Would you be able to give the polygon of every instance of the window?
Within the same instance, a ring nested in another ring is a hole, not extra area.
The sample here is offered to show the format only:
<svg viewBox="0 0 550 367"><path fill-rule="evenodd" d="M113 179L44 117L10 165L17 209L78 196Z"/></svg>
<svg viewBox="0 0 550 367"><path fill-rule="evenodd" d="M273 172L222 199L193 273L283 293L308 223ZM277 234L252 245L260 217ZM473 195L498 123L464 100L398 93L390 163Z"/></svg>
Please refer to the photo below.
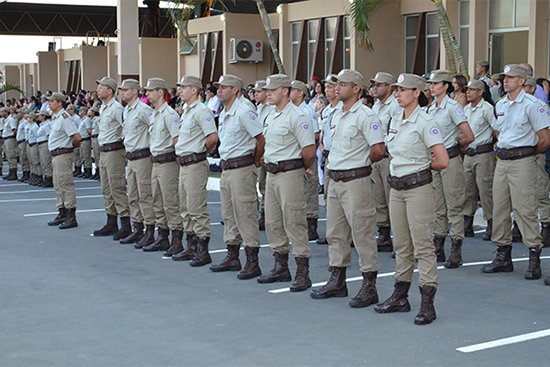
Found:
<svg viewBox="0 0 550 367"><path fill-rule="evenodd" d="M351 38L349 21L349 17L347 16L343 18L343 61L342 66L343 64L343 69L349 69L350 67L350 58Z"/></svg>
<svg viewBox="0 0 550 367"><path fill-rule="evenodd" d="M415 51L416 40L418 28L419 20L419 15L405 16L405 27L406 31L405 38L405 71L412 74L414 61L413 59Z"/></svg>
<svg viewBox="0 0 550 367"><path fill-rule="evenodd" d="M291 25L291 58L292 66L291 73L294 74L298 61L298 57L300 46L300 38L301 28L302 22L292 22ZM292 74L292 78L296 77Z"/></svg>
<svg viewBox="0 0 550 367"><path fill-rule="evenodd" d="M493 30L500 29L500 30L505 29L528 27L529 23L530 0L490 0L489 7L489 28Z"/></svg>
<svg viewBox="0 0 550 367"><path fill-rule="evenodd" d="M426 67L424 72L428 73L437 68L439 54L439 46L440 42L439 37L439 19L437 13L426 13L426 38L425 63Z"/></svg>
<svg viewBox="0 0 550 367"><path fill-rule="evenodd" d="M330 68L331 56L334 50L335 44L335 36L336 32L337 18L325 18L325 43L324 56L325 62L324 71L324 75L328 75L331 71Z"/></svg>
<svg viewBox="0 0 550 367"><path fill-rule="evenodd" d="M459 40L461 52L466 64L468 63L468 58L469 52L468 54L469 42L469 18L470 20L469 12L470 0L461 0L459 3L459 10L460 16L459 23L460 21L459 30Z"/></svg>
<svg viewBox="0 0 550 367"><path fill-rule="evenodd" d="M200 55L201 65L204 65L206 58L206 49L208 41L208 33L202 33L204 34L200 34Z"/></svg>
<svg viewBox="0 0 550 367"><path fill-rule="evenodd" d="M313 74L313 70L315 61L315 54L317 43L318 33L320 20L317 19L307 21L308 36L307 41L307 64L308 68L307 71L308 81Z"/></svg>
<svg viewBox="0 0 550 367"><path fill-rule="evenodd" d="M211 42L211 60L215 60L216 56L216 50L218 38L218 33L216 32L212 32L211 34L210 32Z"/></svg>

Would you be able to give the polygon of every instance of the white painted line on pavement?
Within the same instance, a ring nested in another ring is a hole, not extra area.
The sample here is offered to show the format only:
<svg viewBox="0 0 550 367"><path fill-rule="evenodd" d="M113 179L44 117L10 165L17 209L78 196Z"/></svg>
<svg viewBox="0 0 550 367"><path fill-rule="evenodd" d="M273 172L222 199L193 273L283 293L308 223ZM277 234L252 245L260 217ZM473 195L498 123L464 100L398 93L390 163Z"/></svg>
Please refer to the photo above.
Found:
<svg viewBox="0 0 550 367"><path fill-rule="evenodd" d="M0 203L22 202L46 201L54 201L58 200L54 197L49 197L51 198L36 198L16 199L10 199L0 200ZM97 198L101 198L104 196L100 195L86 195L82 196L79 196L75 197L78 199Z"/></svg>
<svg viewBox="0 0 550 367"><path fill-rule="evenodd" d="M25 214L24 217L31 217L44 216L55 215L59 213L57 212L46 212L44 213L37 213ZM99 209L90 209L78 210L77 208L77 213L100 212L106 210L103 208Z"/></svg>
<svg viewBox="0 0 550 367"><path fill-rule="evenodd" d="M0 194L17 194L38 193L45 193L52 192L56 191L52 188L48 188L44 189L27 190L21 191L14 191L0 192ZM100 186L96 186L94 187L84 187L80 188L80 187L75 188L75 191L86 190L92 190L101 189L101 187Z"/></svg>
<svg viewBox="0 0 550 367"><path fill-rule="evenodd" d="M484 350L503 346L518 343L550 336L550 329L549 329L539 331L530 333L522 334L516 336L499 339L488 342L481 343L463 347L456 348L457 351L464 353L470 353Z"/></svg>

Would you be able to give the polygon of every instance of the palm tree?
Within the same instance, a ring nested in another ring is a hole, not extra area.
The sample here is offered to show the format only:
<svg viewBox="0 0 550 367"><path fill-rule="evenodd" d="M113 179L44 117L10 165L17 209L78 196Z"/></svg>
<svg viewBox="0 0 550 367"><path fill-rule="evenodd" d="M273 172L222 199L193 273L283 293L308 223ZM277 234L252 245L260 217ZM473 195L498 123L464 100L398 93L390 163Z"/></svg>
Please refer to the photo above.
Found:
<svg viewBox="0 0 550 367"><path fill-rule="evenodd" d="M8 83L4 83L0 85L0 95L10 91L16 91L23 95L24 95L24 93L20 88L19 86L12 84Z"/></svg>

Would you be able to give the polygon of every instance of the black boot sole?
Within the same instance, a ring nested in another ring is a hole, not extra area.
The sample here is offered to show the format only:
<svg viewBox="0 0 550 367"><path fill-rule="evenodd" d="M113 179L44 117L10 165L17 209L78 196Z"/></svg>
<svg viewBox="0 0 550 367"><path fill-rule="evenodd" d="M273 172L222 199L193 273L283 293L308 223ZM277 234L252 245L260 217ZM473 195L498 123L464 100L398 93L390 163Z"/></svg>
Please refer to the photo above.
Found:
<svg viewBox="0 0 550 367"><path fill-rule="evenodd" d="M291 276L287 276L289 277L268 278L257 278L257 282L261 284L269 284L277 282L289 282L292 280Z"/></svg>
<svg viewBox="0 0 550 367"><path fill-rule="evenodd" d="M310 294L311 298L316 299L340 298L346 297L348 296L348 292L347 288L344 289L335 291L327 292L329 293L324 293L316 292L316 290L312 291Z"/></svg>

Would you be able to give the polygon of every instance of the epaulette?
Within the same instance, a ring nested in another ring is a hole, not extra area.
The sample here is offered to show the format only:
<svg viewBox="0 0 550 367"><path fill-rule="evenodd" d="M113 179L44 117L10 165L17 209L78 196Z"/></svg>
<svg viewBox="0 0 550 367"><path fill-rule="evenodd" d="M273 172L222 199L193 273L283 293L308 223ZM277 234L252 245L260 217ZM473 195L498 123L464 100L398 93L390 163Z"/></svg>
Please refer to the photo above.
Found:
<svg viewBox="0 0 550 367"><path fill-rule="evenodd" d="M63 114L62 112L62 117L65 119L69 118L69 115L68 114L64 112Z"/></svg>

